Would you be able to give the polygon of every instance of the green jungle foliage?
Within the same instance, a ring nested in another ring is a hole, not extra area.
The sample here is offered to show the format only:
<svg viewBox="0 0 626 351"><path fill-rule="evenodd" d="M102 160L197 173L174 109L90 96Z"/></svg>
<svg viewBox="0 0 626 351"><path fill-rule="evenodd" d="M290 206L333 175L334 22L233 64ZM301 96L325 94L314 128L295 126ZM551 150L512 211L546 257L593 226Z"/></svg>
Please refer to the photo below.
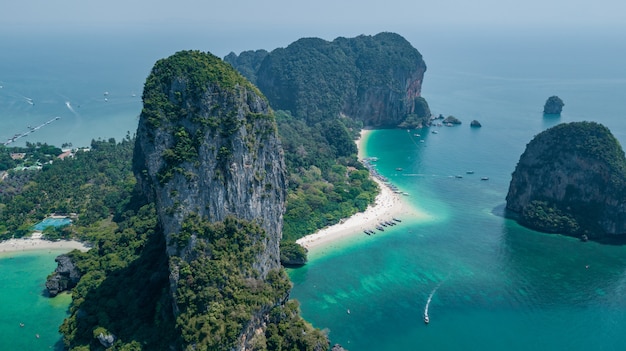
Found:
<svg viewBox="0 0 626 351"><path fill-rule="evenodd" d="M529 205L525 207L521 215L520 221L523 225L535 230L550 233L558 233L574 235L579 233L580 229L578 222L570 215L561 211L555 206L543 201L532 201Z"/></svg>
<svg viewBox="0 0 626 351"><path fill-rule="evenodd" d="M349 129L345 124L350 120L340 119L318 123L314 126L310 126L302 119L296 118L284 111L276 111L276 118L279 133L285 153L285 160L289 176L287 204L283 227L283 240L294 241L323 227L337 223L341 219L365 210L374 200L379 191L377 184L369 178L369 173L356 158L357 149L354 140L354 134L360 129L352 124Z"/></svg>
<svg viewBox="0 0 626 351"><path fill-rule="evenodd" d="M573 152L583 156L596 158L601 162L610 166L611 171L623 182L626 181L626 159L622 148L619 142L612 134L608 128L596 122L583 121L579 122L563 123L553 127L537 135L531 142L545 144L548 151L542 155L543 162L550 162L561 153L566 152Z"/></svg>
<svg viewBox="0 0 626 351"><path fill-rule="evenodd" d="M176 295L176 302L180 312L175 318L172 312L172 300L169 291L169 273L164 238L158 227L153 203L138 208L128 207L119 223L93 230L90 236L95 239L93 249L85 253L74 251L69 254L84 275L73 291L73 302L69 316L60 328L64 336L64 343L71 351L94 350L105 350L95 337L101 331L111 332L117 338L112 349L119 350L198 350L227 350L234 344L252 315L273 305L272 320L268 323L267 334L257 336L254 342L256 350L314 350L328 350L328 341L325 335L302 320L295 302L290 302L283 306L281 302L287 297L291 285L283 268L269 273L267 281L257 279L251 264L254 255L262 248L254 243L250 240L264 233L256 224L228 217L224 222L210 223L193 216L185 223L183 233L190 235L194 233L205 240L195 250L196 258L189 263L171 258L179 267L179 278Z"/></svg>
<svg viewBox="0 0 626 351"><path fill-rule="evenodd" d="M194 106L186 103L193 101L207 93L210 87L217 86L217 90L232 93L238 85L254 92L259 96L263 96L258 89L230 66L219 58L209 53L197 51L180 51L167 58L157 61L145 83L143 97L142 96L144 107L141 113L151 126L158 127L163 120L175 121L195 113ZM174 91L168 90L172 87ZM172 99L168 94L172 94Z"/></svg>
<svg viewBox="0 0 626 351"><path fill-rule="evenodd" d="M283 265L290 264L293 262L300 262L304 265L307 261L307 250L303 247L295 242L291 241L287 241L283 240L280 244L280 260Z"/></svg>
<svg viewBox="0 0 626 351"><path fill-rule="evenodd" d="M582 122L563 123L549 129L537 135L533 141L547 145L546 150L549 150L541 156L542 161L550 163L558 159L560 154L566 152L575 153L583 157L589 157L597 160L608 167L610 176L609 184L612 189L621 189L623 193L626 189L626 158L623 150L619 142L613 135L607 127L595 122L582 121Z"/></svg>
<svg viewBox="0 0 626 351"><path fill-rule="evenodd" d="M314 328L300 317L299 304L294 300L290 300L286 304L274 307L270 312L269 323L265 333L265 345L262 340L258 343L255 350L289 351L323 351L330 350L326 336L321 332Z"/></svg>
<svg viewBox="0 0 626 351"><path fill-rule="evenodd" d="M269 53L265 50L261 50L251 51L244 51L238 56L233 52L229 53L224 59L224 61L230 63L234 67L245 77L252 83L256 85L256 75L262 63L262 62Z"/></svg>
<svg viewBox="0 0 626 351"><path fill-rule="evenodd" d="M103 329L115 335L116 339L113 350L169 350L169 345L176 345L179 337L176 332L169 289L169 272L163 236L158 230L156 214L153 203L139 207L129 205L117 223L87 228L87 236L92 238L93 248L86 253L75 251L69 253L83 277L72 291L73 300L69 315L60 328L65 346L71 351L98 350L105 349L95 337Z"/></svg>
<svg viewBox="0 0 626 351"><path fill-rule="evenodd" d="M177 328L181 330L182 340L187 350L228 350L235 346L241 332L253 316L272 306L278 306L288 295L291 285L283 269L273 271L269 273L266 281L258 278L259 273L252 267L255 257L264 249L260 240L265 234L263 229L254 223L230 217L221 222L212 223L191 214L185 221L181 233L183 237L196 236L199 240L194 249L192 262L187 262L173 258L173 263L180 268L176 296L176 303L180 310L176 323ZM308 344L328 343L324 335L309 328L304 328L304 322L297 316L291 316L293 321L302 326L284 325L282 329L276 325L271 328L271 342L281 345L290 343L305 346L302 350L313 348ZM264 334L253 341L259 350L268 349ZM273 324L278 324L285 318L278 318ZM275 307L281 311L285 307ZM302 334L306 329L310 334ZM295 335L297 340L290 340Z"/></svg>
<svg viewBox="0 0 626 351"><path fill-rule="evenodd" d="M331 42L316 38L303 38L284 48L275 49L264 58L257 71L255 83L263 92L275 109L290 111L293 115L304 119L310 124L337 118L341 112L352 114L344 109L353 109L358 98L371 89L404 89L403 82L398 82L393 72L411 72L418 66L426 68L420 53L401 36L393 33L380 33L374 36L359 36L355 38L338 38ZM236 59L236 55L229 55L226 59L235 67L243 72L252 70L254 66Z"/></svg>
<svg viewBox="0 0 626 351"><path fill-rule="evenodd" d="M77 151L74 156L63 160L57 159L52 163L46 163L40 171L11 171L9 177L0 183L0 240L12 237L21 237L29 233L32 226L52 213L77 214L75 223L82 226L88 226L98 221L120 213L128 200L136 182L131 170L130 160L132 156L134 141L128 136L118 144L113 138L106 141L92 141L90 151ZM69 235L69 228L65 228L66 233L52 235L65 237Z"/></svg>
<svg viewBox="0 0 626 351"><path fill-rule="evenodd" d="M0 144L0 171L5 171L17 168L26 168L36 166L40 166L53 160L62 153L62 150L57 147L40 143L33 143L27 142L25 147L10 147ZM26 156L22 159L13 159L10 155L24 153Z"/></svg>
<svg viewBox="0 0 626 351"><path fill-rule="evenodd" d="M272 272L268 283L255 279L249 262L259 246L250 243L250 238L259 235L259 227L233 219L213 224L198 220L185 225L185 231L193 231L211 242L204 248L212 253L202 256L184 268L177 296L182 313L175 319L172 313L172 301L169 291L169 274L164 238L158 227L153 204L142 205L143 200L133 195L134 179L129 165L134 142L128 138L118 144L112 141L93 141L91 151L79 153L74 157L48 165L41 171L29 173L29 186L17 195L3 197L3 226L22 220L32 224L39 220L39 211L29 211L42 207L41 216L56 210L56 206L65 206L65 210L78 213L78 218L71 227L45 230L59 235L78 237L91 243L93 248L85 253L74 251L69 254L84 277L74 289L70 314L61 327L65 345L72 350L105 350L94 336L104 330L116 335L115 350L170 350L170 346L192 343L205 350L224 350L224 345L231 344L243 321L263 305L276 306L273 322L269 324L267 336L263 335L256 340L257 350L265 350L278 344L284 350L312 350L314 345L323 345L318 350L326 350L329 344L324 334L314 329L300 318L292 302L285 306L278 304L287 294L290 284L284 270ZM21 208L16 206L26 201L30 204ZM48 193L48 197L34 195Z"/></svg>

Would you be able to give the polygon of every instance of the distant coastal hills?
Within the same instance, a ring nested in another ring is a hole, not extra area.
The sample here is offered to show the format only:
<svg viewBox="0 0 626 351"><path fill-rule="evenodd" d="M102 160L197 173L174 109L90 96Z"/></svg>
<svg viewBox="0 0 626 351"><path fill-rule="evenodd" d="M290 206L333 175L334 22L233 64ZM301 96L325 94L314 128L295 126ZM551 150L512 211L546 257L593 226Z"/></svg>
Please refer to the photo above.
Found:
<svg viewBox="0 0 626 351"><path fill-rule="evenodd" d="M279 48L269 52L262 50L241 52L240 56L230 52L224 59L256 85L268 99L273 109L289 111L294 116L312 124L342 116L352 119L364 127L381 128L396 127L404 123L414 127L427 124L430 113L428 103L420 96L426 65L419 51L400 35L386 32L372 36L363 35L353 38L340 37L332 41L315 38L302 38L284 48Z"/></svg>

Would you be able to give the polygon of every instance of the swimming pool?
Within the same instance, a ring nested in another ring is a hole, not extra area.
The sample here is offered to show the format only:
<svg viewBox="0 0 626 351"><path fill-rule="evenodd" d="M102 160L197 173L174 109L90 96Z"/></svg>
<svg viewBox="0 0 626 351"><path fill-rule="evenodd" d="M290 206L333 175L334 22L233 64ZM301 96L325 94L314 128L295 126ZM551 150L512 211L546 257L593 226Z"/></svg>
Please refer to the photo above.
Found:
<svg viewBox="0 0 626 351"><path fill-rule="evenodd" d="M71 219L66 217L67 218L47 218L33 226L32 229L38 231L42 231L46 228L51 226L58 227L62 227L71 224Z"/></svg>

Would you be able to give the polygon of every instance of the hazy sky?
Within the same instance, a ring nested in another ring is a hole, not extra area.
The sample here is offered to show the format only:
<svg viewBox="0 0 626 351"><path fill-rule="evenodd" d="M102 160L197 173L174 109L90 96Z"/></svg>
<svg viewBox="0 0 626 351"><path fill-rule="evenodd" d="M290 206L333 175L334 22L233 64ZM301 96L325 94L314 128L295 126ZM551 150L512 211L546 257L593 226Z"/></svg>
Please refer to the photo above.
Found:
<svg viewBox="0 0 626 351"><path fill-rule="evenodd" d="M0 51L17 50L5 44L14 39L19 41L25 34L31 49L41 52L55 50L72 45L83 45L86 33L90 42L97 43L103 48L114 46L119 33L128 38L139 38L135 47L153 51L150 60L184 49L197 49L209 51L221 57L231 52L261 49L271 50L285 46L302 37L319 37L330 41L338 36L353 37L362 34L371 35L384 31L398 32L427 55L438 52L438 46L458 46L471 42L472 37L499 36L493 43L508 41L511 35L530 36L531 40L541 39L549 48L564 31L571 39L585 36L588 43L601 42L605 47L626 46L626 0L399 0L320 0L312 1L290 0L14 0L0 0Z"/></svg>
<svg viewBox="0 0 626 351"><path fill-rule="evenodd" d="M544 28L626 28L626 1L622 0L453 0L420 1L416 0L322 0L310 1L288 0L207 0L18 0L10 1L6 0L0 8L0 29L6 32L12 30L45 31L61 28L125 28L129 26L187 26L200 29L229 31L244 27L262 29L314 29L321 32L350 29L357 31L367 28L396 30L409 27L425 30L459 28L515 28L519 29Z"/></svg>

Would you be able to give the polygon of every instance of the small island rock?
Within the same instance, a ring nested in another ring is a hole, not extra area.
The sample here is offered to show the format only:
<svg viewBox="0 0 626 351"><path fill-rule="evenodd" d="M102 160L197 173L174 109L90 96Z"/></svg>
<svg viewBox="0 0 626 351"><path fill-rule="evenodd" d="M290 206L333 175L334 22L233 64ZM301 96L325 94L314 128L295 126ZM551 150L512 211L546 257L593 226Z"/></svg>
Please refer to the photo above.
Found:
<svg viewBox="0 0 626 351"><path fill-rule="evenodd" d="M478 128L482 127L482 126L480 122L476 120L472 120L470 124L470 127Z"/></svg>
<svg viewBox="0 0 626 351"><path fill-rule="evenodd" d="M594 122L574 122L560 124L539 134L528 144L513 173L506 200L506 209L519 214L519 223L542 232L566 234L590 240L623 237L626 233L626 208L623 201L626 195L626 157L618 141L606 127Z"/></svg>
<svg viewBox="0 0 626 351"><path fill-rule="evenodd" d="M49 276L45 284L48 294L53 297L64 291L71 290L77 284L81 277L80 273L74 264L71 258L66 254L62 254L55 258L55 262L57 262L57 267L54 272L54 273Z"/></svg>
<svg viewBox="0 0 626 351"><path fill-rule="evenodd" d="M460 125L462 122L460 120L453 116L447 116L443 121L444 124L449 125L447 124L454 125Z"/></svg>
<svg viewBox="0 0 626 351"><path fill-rule="evenodd" d="M560 114L564 105L563 101L557 96L552 96L547 99L547 100L544 106L544 114Z"/></svg>

